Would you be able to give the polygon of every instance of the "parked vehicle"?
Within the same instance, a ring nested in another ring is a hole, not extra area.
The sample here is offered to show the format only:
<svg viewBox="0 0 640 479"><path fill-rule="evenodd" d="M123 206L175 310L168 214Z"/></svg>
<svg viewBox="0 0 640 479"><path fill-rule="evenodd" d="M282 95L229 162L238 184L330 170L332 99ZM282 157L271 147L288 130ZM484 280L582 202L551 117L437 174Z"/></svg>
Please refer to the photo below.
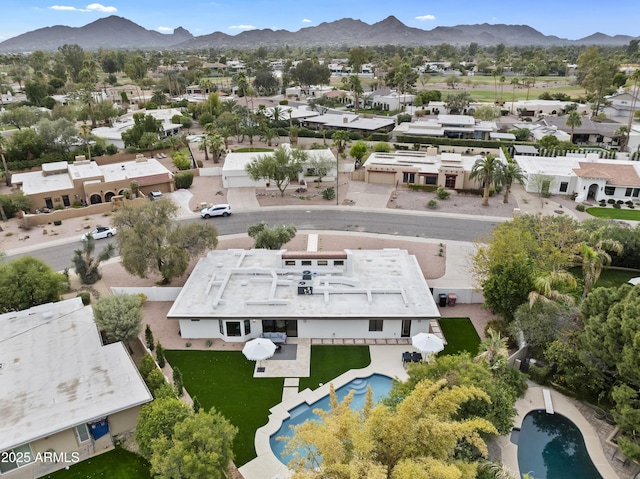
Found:
<svg viewBox="0 0 640 479"><path fill-rule="evenodd" d="M153 201L153 200L157 200L163 198L163 196L162 192L158 191L153 191L148 194L149 199Z"/></svg>
<svg viewBox="0 0 640 479"><path fill-rule="evenodd" d="M228 204L217 204L208 207L201 210L201 217L207 219L211 217L218 216L228 217L231 213L231 206Z"/></svg>
<svg viewBox="0 0 640 479"><path fill-rule="evenodd" d="M100 226L89 232L82 235L81 240L85 242L90 234L95 240L113 237L117 232L116 228L108 226L106 227Z"/></svg>

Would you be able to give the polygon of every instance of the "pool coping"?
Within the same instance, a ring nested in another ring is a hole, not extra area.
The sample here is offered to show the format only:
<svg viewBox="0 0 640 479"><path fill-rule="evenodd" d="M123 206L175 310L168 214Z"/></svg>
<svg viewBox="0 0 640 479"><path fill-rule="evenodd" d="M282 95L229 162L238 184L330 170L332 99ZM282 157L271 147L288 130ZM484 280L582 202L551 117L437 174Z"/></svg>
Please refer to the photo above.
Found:
<svg viewBox="0 0 640 479"><path fill-rule="evenodd" d="M554 412L567 418L573 422L580 431L583 437L587 451L594 465L603 479L620 479L607 459L598 435L596 431L569 398L550 388L530 385L524 396L516 402L517 417L514 421L514 428L520 428L526 415L535 410L545 410L545 404L542 390L549 390L553 404ZM500 436L497 441L502 451L502 463L515 473L517 477L521 477L518 464L517 453L517 445L512 443L509 436Z"/></svg>
<svg viewBox="0 0 640 479"><path fill-rule="evenodd" d="M401 362L401 353L407 349L407 345L397 346L380 346L370 345L371 363L365 368L349 370L331 381L313 390L307 388L297 394L286 398L280 403L271 408L267 423L256 431L254 442L257 457L240 468L240 472L245 479L262 479L266 478L283 479L291 477L291 471L276 457L271 448L270 437L280 429L282 422L290 416L289 411L296 407L306 403L310 405L329 394L331 382L336 390L355 379L368 377L374 374L379 374L402 380L407 380L408 376Z"/></svg>

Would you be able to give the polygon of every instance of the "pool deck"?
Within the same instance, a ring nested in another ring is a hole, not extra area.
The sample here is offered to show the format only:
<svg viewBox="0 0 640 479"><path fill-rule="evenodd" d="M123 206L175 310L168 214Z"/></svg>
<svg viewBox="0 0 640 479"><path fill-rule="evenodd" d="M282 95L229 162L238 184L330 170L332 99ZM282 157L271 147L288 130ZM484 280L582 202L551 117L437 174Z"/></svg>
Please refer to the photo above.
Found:
<svg viewBox="0 0 640 479"><path fill-rule="evenodd" d="M589 422L576 406L571 399L552 389L548 389L555 414L563 415L573 422L582 433L588 453L603 479L620 479L618 475L611 465L604 452L600 437L593 425ZM546 406L543 391L547 389L536 385L530 385L523 398L519 399L516 403L517 416L514 422L514 428L520 428L525 416L530 412L536 410L545 410ZM519 473L517 454L517 445L512 443L509 436L502 436L497 439L502 451L502 463L515 473L517 477L521 477Z"/></svg>
<svg viewBox="0 0 640 479"><path fill-rule="evenodd" d="M255 440L255 446L257 457L240 468L240 472L245 479L283 479L291 476L290 472L286 466L280 462L272 452L269 440L271 436L279 430L283 421L289 417L289 410L303 403L311 404L329 394L329 383L321 385L315 390L306 389L297 393L293 392L295 380L284 379L287 384L293 385L285 387L282 402L270 409L268 423L256 431ZM364 378L376 373L403 380L407 380L408 376L401 360L403 352L407 350L407 345L369 345L371 362L366 368L349 370L331 382L336 389L357 378ZM277 366L273 363L289 361L269 361L266 371Z"/></svg>

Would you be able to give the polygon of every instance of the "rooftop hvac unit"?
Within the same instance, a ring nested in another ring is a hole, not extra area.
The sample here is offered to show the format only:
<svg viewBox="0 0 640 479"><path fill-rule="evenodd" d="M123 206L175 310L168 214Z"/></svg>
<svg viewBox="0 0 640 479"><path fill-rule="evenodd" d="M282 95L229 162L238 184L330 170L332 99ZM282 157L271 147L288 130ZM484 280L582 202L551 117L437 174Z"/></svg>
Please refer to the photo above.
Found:
<svg viewBox="0 0 640 479"><path fill-rule="evenodd" d="M300 281L298 284L298 295L312 295L313 293L313 289L310 283L308 283L305 281Z"/></svg>

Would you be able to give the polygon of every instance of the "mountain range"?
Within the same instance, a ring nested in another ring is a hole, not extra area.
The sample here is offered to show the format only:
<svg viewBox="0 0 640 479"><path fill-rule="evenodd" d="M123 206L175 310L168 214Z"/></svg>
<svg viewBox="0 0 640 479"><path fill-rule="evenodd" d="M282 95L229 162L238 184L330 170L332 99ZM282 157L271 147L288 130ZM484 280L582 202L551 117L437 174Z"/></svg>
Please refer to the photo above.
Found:
<svg viewBox="0 0 640 479"><path fill-rule="evenodd" d="M316 46L357 46L402 45L406 46L447 44L460 45L475 43L482 45L534 46L575 45L595 45L620 46L628 44L634 37L623 35L611 36L599 33L577 40L570 40L554 36L548 36L526 25L484 24L437 27L429 31L407 26L392 16L371 25L361 21L347 18L301 29L295 32L267 29L245 31L236 35L230 35L220 32L199 36L195 36L182 27L175 29L172 34L164 34L146 29L127 19L117 16L108 16L81 27L55 26L42 28L13 37L0 43L0 52L26 52L38 50L53 51L65 44L77 44L86 50L109 49L174 49L187 50L211 48L256 48L260 46L273 47L292 45L307 47Z"/></svg>

